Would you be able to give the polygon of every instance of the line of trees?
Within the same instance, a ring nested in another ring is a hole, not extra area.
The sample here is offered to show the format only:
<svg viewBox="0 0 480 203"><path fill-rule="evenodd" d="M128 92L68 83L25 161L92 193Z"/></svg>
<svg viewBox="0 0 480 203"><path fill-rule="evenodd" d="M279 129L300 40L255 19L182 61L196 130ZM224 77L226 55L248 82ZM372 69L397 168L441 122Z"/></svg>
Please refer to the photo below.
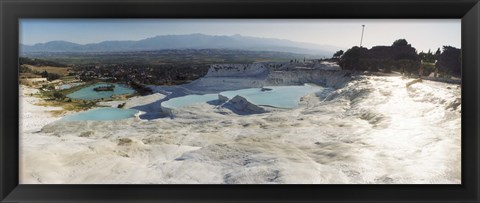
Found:
<svg viewBox="0 0 480 203"><path fill-rule="evenodd" d="M36 66L45 66L62 67L66 67L67 65L60 63L46 60L34 58L20 57L19 58L19 64L21 65L26 64Z"/></svg>
<svg viewBox="0 0 480 203"><path fill-rule="evenodd" d="M444 46L441 52L440 48L434 53L429 50L427 53L421 52L417 54L416 49L404 39L398 39L390 46L376 46L369 49L362 47L355 46L344 52L343 50L338 51L333 55L333 59L337 59L340 66L343 70L366 71L381 71L386 72L397 71L407 75L418 75L425 76L429 75L433 72L438 73L441 75L461 76L461 50L451 46Z"/></svg>

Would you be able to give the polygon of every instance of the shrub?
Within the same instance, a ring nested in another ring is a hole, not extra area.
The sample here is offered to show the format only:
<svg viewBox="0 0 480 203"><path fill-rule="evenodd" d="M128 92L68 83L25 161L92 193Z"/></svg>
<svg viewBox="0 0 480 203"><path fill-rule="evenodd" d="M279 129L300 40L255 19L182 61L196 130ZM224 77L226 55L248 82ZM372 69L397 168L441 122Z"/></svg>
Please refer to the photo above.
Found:
<svg viewBox="0 0 480 203"><path fill-rule="evenodd" d="M344 51L342 50L337 51L335 54L334 52L333 58L340 58L344 53Z"/></svg>
<svg viewBox="0 0 480 203"><path fill-rule="evenodd" d="M54 98L56 99L63 100L65 98L65 94L64 96L63 94L59 92L54 92L56 93L53 93Z"/></svg>
<svg viewBox="0 0 480 203"><path fill-rule="evenodd" d="M433 63L422 63L420 66L421 71L422 69L422 76L428 76L435 71L436 67L435 69L435 64Z"/></svg>
<svg viewBox="0 0 480 203"><path fill-rule="evenodd" d="M20 73L24 73L31 72L31 69L24 65L20 65L19 71Z"/></svg>
<svg viewBox="0 0 480 203"><path fill-rule="evenodd" d="M419 73L420 66L420 62L418 61L407 59L399 59L401 60L397 60L397 67L404 73L410 75L418 75Z"/></svg>

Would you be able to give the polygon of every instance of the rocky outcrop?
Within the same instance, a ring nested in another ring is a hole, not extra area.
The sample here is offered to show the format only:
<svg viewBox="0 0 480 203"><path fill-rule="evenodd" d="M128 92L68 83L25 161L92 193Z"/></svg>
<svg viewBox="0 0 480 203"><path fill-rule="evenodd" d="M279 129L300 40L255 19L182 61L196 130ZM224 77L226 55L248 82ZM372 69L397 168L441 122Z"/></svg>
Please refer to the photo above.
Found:
<svg viewBox="0 0 480 203"><path fill-rule="evenodd" d="M266 109L263 108L248 101L248 100L241 96L237 95L224 104L225 107L229 107L233 108L232 110L240 111L242 113L252 114L259 113L263 113L267 112Z"/></svg>
<svg viewBox="0 0 480 203"><path fill-rule="evenodd" d="M280 85L295 85L309 83L313 83L325 87L329 87L337 89L342 87L351 80L350 73L347 71L342 71L320 70L297 70L295 71L276 71L268 75L265 82L265 85L273 86Z"/></svg>

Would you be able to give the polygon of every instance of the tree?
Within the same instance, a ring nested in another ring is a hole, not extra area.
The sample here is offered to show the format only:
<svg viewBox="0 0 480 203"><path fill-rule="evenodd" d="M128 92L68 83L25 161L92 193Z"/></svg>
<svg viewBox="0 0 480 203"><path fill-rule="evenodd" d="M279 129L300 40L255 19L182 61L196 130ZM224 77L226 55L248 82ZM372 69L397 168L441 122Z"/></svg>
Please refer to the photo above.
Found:
<svg viewBox="0 0 480 203"><path fill-rule="evenodd" d="M48 73L47 75L47 79L48 81L52 81L60 78L60 75L53 73Z"/></svg>
<svg viewBox="0 0 480 203"><path fill-rule="evenodd" d="M461 76L461 50L457 48L450 46L443 46L443 51L438 57L436 65L436 68L443 73L455 76Z"/></svg>
<svg viewBox="0 0 480 203"><path fill-rule="evenodd" d="M435 60L433 61L438 60L438 58L441 53L441 51L439 47L436 52L433 54L434 59Z"/></svg>
<svg viewBox="0 0 480 203"><path fill-rule="evenodd" d="M41 72L40 75L45 78L49 81L52 81L60 78L60 75L59 74L51 73L50 73L45 70L46 71Z"/></svg>
<svg viewBox="0 0 480 203"><path fill-rule="evenodd" d="M360 64L361 60L368 58L368 49L361 47L355 46L350 49L347 50L342 56L339 62L340 67L345 70L368 70L368 67L365 67Z"/></svg>
<svg viewBox="0 0 480 203"><path fill-rule="evenodd" d="M439 47L435 53L435 57L438 57L441 53L440 49Z"/></svg>
<svg viewBox="0 0 480 203"><path fill-rule="evenodd" d="M395 41L394 41L392 45L394 47L410 46L412 46L404 39L399 39Z"/></svg>
<svg viewBox="0 0 480 203"><path fill-rule="evenodd" d="M333 56L333 58L340 58L344 53L344 51L342 50L338 50L340 51L335 52Z"/></svg>
<svg viewBox="0 0 480 203"><path fill-rule="evenodd" d="M435 56L431 53L430 49L428 53L421 52L418 54L420 58L423 62L430 63L435 63Z"/></svg>

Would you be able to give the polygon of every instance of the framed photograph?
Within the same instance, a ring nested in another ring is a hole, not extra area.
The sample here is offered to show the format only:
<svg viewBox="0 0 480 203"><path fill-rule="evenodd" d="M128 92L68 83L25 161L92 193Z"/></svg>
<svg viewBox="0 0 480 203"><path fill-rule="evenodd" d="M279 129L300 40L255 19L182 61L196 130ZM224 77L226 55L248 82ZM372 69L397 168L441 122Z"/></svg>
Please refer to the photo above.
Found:
<svg viewBox="0 0 480 203"><path fill-rule="evenodd" d="M372 202L378 201L407 202L414 201L479 202L479 83L479 35L480 5L478 0L452 1L244 1L88 1L6 1L1 1L1 82L0 101L1 181L0 198L7 202L38 201L181 201L254 202L271 201L288 202L311 201Z"/></svg>

